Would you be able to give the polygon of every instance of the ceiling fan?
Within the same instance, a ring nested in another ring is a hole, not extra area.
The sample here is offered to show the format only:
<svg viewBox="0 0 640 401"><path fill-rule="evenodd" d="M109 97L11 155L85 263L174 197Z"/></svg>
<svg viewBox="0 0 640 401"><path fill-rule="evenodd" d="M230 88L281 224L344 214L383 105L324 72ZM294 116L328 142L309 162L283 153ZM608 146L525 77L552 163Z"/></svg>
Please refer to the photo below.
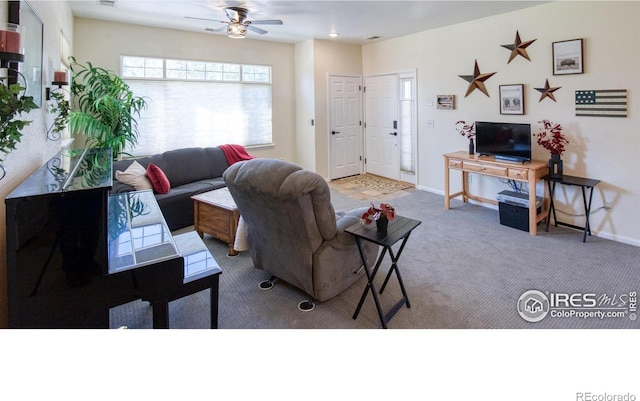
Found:
<svg viewBox="0 0 640 401"><path fill-rule="evenodd" d="M206 30L214 32L218 32L227 29L227 35L231 38L243 38L246 36L248 29L259 34L266 34L267 31L252 25L283 25L282 21L277 19L265 20L251 20L247 19L248 15L248 11L246 8L238 7L226 7L224 9L229 20L227 21L221 21L210 19L195 17L184 17L186 18L219 22L225 24L225 25L215 29L207 28Z"/></svg>

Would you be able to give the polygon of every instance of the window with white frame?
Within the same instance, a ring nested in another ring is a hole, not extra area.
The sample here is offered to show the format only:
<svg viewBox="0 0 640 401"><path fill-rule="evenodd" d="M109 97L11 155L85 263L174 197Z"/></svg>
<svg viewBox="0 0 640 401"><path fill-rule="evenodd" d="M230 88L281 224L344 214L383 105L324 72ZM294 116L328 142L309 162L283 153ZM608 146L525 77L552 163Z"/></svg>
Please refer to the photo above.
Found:
<svg viewBox="0 0 640 401"><path fill-rule="evenodd" d="M399 137L400 141L400 164L401 170L406 172L415 173L414 147L416 142L414 129L415 91L413 78L400 78L400 97L399 101L400 121Z"/></svg>
<svg viewBox="0 0 640 401"><path fill-rule="evenodd" d="M224 144L239 144L245 146L272 144L272 91L270 66L140 57L122 56L122 76L135 95L146 97L147 107L137 119L139 134L137 147L125 151L135 156L151 155L173 149L189 147L209 147Z"/></svg>

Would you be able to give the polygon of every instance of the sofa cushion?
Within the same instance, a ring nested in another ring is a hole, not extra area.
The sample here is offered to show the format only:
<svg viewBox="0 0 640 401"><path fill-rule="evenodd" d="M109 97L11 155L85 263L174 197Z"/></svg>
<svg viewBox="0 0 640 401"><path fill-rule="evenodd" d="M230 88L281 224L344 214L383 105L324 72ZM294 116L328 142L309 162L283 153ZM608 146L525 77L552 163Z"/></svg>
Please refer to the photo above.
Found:
<svg viewBox="0 0 640 401"><path fill-rule="evenodd" d="M224 153L221 148L217 147L209 147L204 149L207 155L207 165L209 172L209 176L213 178L217 177L221 177L224 172L229 166Z"/></svg>
<svg viewBox="0 0 640 401"><path fill-rule="evenodd" d="M162 158L162 155L154 155L152 156L143 157L132 159L125 159L113 162L113 170L114 172L118 170L124 171L127 168L135 161L141 165L146 169L151 162L164 170L165 169L165 165Z"/></svg>
<svg viewBox="0 0 640 401"><path fill-rule="evenodd" d="M160 194L167 194L171 187L170 182L164 172L156 164L150 163L147 168L146 171L147 176L151 182L153 187L154 191Z"/></svg>
<svg viewBox="0 0 640 401"><path fill-rule="evenodd" d="M139 190L152 189L152 183L146 175L146 169L136 161L133 161L124 171L116 170L116 179L121 182L125 184L131 185L135 190Z"/></svg>
<svg viewBox="0 0 640 401"><path fill-rule="evenodd" d="M161 166L165 172L169 180L173 186L179 186L209 178L213 178L208 167L209 162L209 157L204 148L186 148L168 151L162 154L163 162L164 166Z"/></svg>
<svg viewBox="0 0 640 401"><path fill-rule="evenodd" d="M167 194L156 194L156 198L160 204L165 199L173 197L185 196L187 195L191 196L218 189L226 186L222 178L218 178L214 179L209 179L183 185L177 187L173 186Z"/></svg>

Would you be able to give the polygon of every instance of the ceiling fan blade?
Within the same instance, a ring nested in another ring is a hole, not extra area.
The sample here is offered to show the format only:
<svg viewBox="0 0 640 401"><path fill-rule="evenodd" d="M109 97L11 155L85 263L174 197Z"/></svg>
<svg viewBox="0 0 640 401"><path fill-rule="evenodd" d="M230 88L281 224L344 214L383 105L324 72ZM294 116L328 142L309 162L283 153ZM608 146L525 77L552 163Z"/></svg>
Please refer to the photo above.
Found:
<svg viewBox="0 0 640 401"><path fill-rule="evenodd" d="M271 20L253 20L252 19L251 24L272 25L282 25L283 23L283 21L275 19Z"/></svg>
<svg viewBox="0 0 640 401"><path fill-rule="evenodd" d="M227 25L228 21L223 21L212 19L196 17L185 16L185 18L189 19L200 20L216 22L222 23Z"/></svg>
<svg viewBox="0 0 640 401"><path fill-rule="evenodd" d="M228 25L224 25L222 26L214 29L212 28L205 28L206 31L215 32L219 32L227 29L228 27Z"/></svg>
<svg viewBox="0 0 640 401"><path fill-rule="evenodd" d="M257 33L260 34L266 34L268 31L255 27L254 27L251 25L246 25L246 27L247 29Z"/></svg>

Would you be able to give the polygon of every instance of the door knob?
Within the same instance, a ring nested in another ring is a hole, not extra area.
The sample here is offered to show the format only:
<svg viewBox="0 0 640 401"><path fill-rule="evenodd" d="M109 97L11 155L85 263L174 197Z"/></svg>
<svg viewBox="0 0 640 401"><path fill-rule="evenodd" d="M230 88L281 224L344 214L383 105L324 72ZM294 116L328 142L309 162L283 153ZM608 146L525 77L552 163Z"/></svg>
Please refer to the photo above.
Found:
<svg viewBox="0 0 640 401"><path fill-rule="evenodd" d="M341 133L338 131L331 131L332 136L333 135Z"/></svg>
<svg viewBox="0 0 640 401"><path fill-rule="evenodd" d="M389 133L389 135L397 136L397 132L391 132L393 133Z"/></svg>

